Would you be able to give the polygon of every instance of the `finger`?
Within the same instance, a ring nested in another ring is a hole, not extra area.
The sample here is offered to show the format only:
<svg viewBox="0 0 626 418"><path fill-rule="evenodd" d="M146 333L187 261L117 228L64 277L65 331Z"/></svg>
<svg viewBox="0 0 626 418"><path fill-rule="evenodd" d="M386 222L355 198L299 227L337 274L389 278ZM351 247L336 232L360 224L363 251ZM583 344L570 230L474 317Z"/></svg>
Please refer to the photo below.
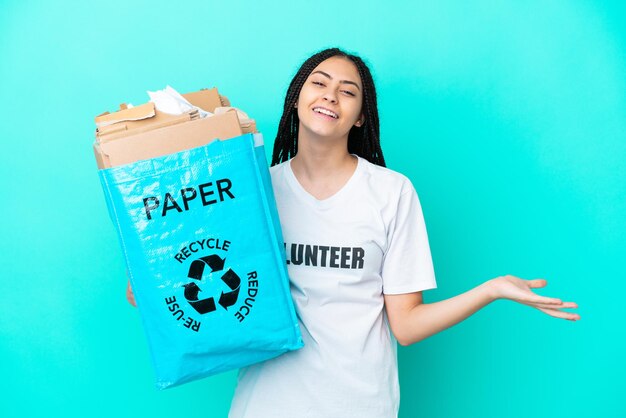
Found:
<svg viewBox="0 0 626 418"><path fill-rule="evenodd" d="M526 281L531 288L542 288L546 286L547 285L547 281L544 279L535 279L533 280L528 280Z"/></svg>
<svg viewBox="0 0 626 418"><path fill-rule="evenodd" d="M136 302L134 298L134 295L127 293L127 299L130 304L135 307L136 307Z"/></svg>
<svg viewBox="0 0 626 418"><path fill-rule="evenodd" d="M553 307L562 305L563 303L561 299L555 298L546 297L533 294L521 300L524 302L534 304L538 304L549 305Z"/></svg>
<svg viewBox="0 0 626 418"><path fill-rule="evenodd" d="M577 304L573 302L563 302L562 304L558 305L551 304L535 303L525 303L526 305L539 308L554 309L574 309L579 308Z"/></svg>
<svg viewBox="0 0 626 418"><path fill-rule="evenodd" d="M573 321L576 321L580 319L580 315L579 315L575 313L566 312L554 309L538 308L536 308L543 312L551 316L558 318L565 319Z"/></svg>
<svg viewBox="0 0 626 418"><path fill-rule="evenodd" d="M563 319L572 320L572 321L580 319L579 315L574 313L566 312L554 309L538 308L537 309L553 317Z"/></svg>
<svg viewBox="0 0 626 418"><path fill-rule="evenodd" d="M128 301L132 306L136 307L136 303L130 282L129 280L128 282L126 292L126 296Z"/></svg>

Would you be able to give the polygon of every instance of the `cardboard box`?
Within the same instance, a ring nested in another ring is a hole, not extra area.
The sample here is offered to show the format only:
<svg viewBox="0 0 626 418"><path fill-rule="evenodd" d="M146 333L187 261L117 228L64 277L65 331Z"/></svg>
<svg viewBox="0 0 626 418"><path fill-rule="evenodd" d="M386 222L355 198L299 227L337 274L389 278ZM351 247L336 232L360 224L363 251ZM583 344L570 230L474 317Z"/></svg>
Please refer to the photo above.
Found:
<svg viewBox="0 0 626 418"><path fill-rule="evenodd" d="M229 103L225 97L219 95L217 88L210 89L202 89L198 91L184 94L181 95L191 103L191 104L209 112L214 112L216 107L225 106L224 102L225 103Z"/></svg>
<svg viewBox="0 0 626 418"><path fill-rule="evenodd" d="M242 135L242 130L235 112L228 112L222 115L217 115L148 131L104 142L94 142L94 150L99 168L108 168L165 155L200 146L205 145L217 139L222 140Z"/></svg>
<svg viewBox="0 0 626 418"><path fill-rule="evenodd" d="M154 103L149 102L139 106L127 108L125 104L120 105L120 110L113 113L106 112L96 117L95 120L97 128L96 134L97 138L100 142L111 139L127 136L146 131L195 119L199 117L197 112L193 112L181 115L173 115L161 112L156 109ZM183 95L191 104L209 112L213 113L217 107L221 107L223 102L216 88L211 89L203 89L196 92L188 93Z"/></svg>
<svg viewBox="0 0 626 418"><path fill-rule="evenodd" d="M194 120L199 118L199 113L195 110L191 112L178 115L173 115L157 111L152 102L133 108L119 111L112 114L96 117L96 122L101 124L97 129L96 134L98 142L103 142L152 130L167 126ZM125 114L131 115L136 119L123 119ZM104 118L108 118L115 121L113 122L103 121ZM132 114L127 111L133 111Z"/></svg>
<svg viewBox="0 0 626 418"><path fill-rule="evenodd" d="M200 118L196 110L179 115L172 115L157 111L152 101L142 105L130 108L122 104L119 111L112 113L106 112L96 117L96 140L93 146L98 168L109 168L173 153L207 144L216 139L222 140L238 136L244 133L257 132L254 121L241 126L235 110L205 118ZM214 112L215 108L230 104L227 98L220 96L216 88L201 90L183 95L191 104L209 112Z"/></svg>

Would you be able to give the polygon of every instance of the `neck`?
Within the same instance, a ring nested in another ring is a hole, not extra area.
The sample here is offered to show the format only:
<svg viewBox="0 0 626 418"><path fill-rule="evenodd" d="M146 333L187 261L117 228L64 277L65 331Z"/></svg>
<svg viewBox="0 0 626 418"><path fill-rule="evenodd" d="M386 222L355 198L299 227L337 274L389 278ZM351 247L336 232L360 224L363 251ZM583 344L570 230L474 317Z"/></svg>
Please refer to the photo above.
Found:
<svg viewBox="0 0 626 418"><path fill-rule="evenodd" d="M330 139L319 137L315 137L301 130L298 136L298 150L297 155L292 158L292 169L305 175L311 179L329 178L347 169L349 170L356 165L357 158L348 153L347 144L347 135L343 138Z"/></svg>

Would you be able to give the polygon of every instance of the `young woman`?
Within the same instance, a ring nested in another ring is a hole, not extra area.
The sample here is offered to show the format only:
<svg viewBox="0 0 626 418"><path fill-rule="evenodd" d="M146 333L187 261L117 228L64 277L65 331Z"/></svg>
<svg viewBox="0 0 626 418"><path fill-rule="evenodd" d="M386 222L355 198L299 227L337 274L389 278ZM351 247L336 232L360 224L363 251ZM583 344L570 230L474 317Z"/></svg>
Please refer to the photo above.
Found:
<svg viewBox="0 0 626 418"><path fill-rule="evenodd" d="M574 321L580 317L561 309L577 307L575 303L537 295L531 289L546 286L546 280L524 280L510 275L494 278L463 294L435 303L422 303L422 291L436 286L426 230L418 197L407 177L386 168L379 140L379 124L375 87L369 70L360 58L334 48L321 51L304 62L289 86L274 148L271 173L286 249L291 289L305 344L303 348L241 370L229 417L286 417L290 418L319 417L389 418L398 416L399 392L395 344L410 345L458 323L496 299L508 299L534 307L551 316Z"/></svg>

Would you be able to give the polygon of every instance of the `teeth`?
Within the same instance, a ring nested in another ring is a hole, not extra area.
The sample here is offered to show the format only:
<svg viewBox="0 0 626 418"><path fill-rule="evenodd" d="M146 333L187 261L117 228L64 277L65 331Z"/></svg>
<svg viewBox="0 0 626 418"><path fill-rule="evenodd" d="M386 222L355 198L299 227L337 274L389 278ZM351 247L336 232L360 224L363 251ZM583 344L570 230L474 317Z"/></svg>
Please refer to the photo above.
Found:
<svg viewBox="0 0 626 418"><path fill-rule="evenodd" d="M338 115L331 111L321 108L315 108L314 111L316 112L330 116L337 119Z"/></svg>

